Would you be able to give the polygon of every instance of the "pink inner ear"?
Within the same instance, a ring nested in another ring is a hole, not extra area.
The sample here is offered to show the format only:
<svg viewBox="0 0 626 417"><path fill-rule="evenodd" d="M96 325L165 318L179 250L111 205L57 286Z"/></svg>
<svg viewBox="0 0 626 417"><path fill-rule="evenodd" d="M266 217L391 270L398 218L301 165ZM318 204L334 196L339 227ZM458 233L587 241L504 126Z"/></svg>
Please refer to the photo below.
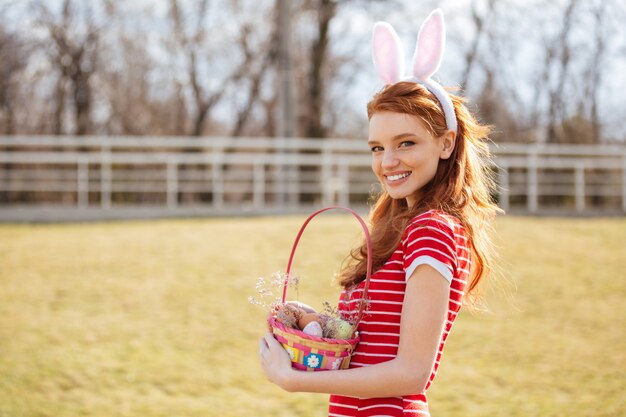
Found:
<svg viewBox="0 0 626 417"><path fill-rule="evenodd" d="M418 34L417 43L413 59L413 76L419 79L423 80L427 79L437 71L441 63L445 45L445 25L443 15L441 9L435 9L428 17L422 25Z"/></svg>
<svg viewBox="0 0 626 417"><path fill-rule="evenodd" d="M383 22L377 22L374 27L373 34L373 58L375 67L380 78L387 84L392 84L400 80L404 71L404 55L400 39L390 24Z"/></svg>

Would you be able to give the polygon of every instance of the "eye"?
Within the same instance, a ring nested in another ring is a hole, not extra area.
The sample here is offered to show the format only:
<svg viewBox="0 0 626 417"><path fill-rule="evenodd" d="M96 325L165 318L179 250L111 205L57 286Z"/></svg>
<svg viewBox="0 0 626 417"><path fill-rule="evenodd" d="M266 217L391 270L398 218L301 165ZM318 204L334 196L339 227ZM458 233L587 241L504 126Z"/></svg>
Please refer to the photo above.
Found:
<svg viewBox="0 0 626 417"><path fill-rule="evenodd" d="M372 147L371 148L371 152L378 152L384 149L380 146L374 146Z"/></svg>
<svg viewBox="0 0 626 417"><path fill-rule="evenodd" d="M416 143L413 141L402 141L399 145L399 147L409 147L414 145Z"/></svg>

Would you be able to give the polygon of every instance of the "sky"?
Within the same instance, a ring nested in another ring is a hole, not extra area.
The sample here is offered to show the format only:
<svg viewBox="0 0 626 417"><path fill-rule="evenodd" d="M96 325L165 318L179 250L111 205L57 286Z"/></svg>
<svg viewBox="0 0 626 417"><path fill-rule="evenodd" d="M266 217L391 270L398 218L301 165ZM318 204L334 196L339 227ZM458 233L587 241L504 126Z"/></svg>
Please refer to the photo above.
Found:
<svg viewBox="0 0 626 417"><path fill-rule="evenodd" d="M344 91L330 91L331 96L343 101L344 106L351 106L357 112L365 112L365 103L382 86L374 71L371 56L371 28L374 21L383 20L390 22L396 29L405 47L407 63L412 55L419 26L430 10L440 6L444 11L447 23L447 50L437 77L443 85L455 85L459 83L465 58L464 54L472 37L473 29L468 7L470 0L418 1L397 1L402 7L390 7L385 2L367 2L370 6L365 10L363 1L355 1L344 8L331 25L332 48L342 54L352 54L357 64L352 70L350 87ZM511 48L498 55L507 60L501 64L507 70L502 79L506 81L520 98L522 105L532 106L535 95L531 81L535 79L540 68L543 51L534 46L545 36L554 36L560 29L560 7L565 0L546 2L535 0L500 0L500 4L511 5L510 10L505 16L508 20L497 25L503 32L497 35L505 39L511 39ZM616 136L626 137L626 126L621 122L626 115L623 98L615 91L626 91L626 30L620 21L608 22L607 29L613 31L611 47L607 54L610 58L605 61L607 75L600 86L602 119ZM126 30L150 33L146 47L150 49L154 58L163 62L169 58L160 52L159 32L165 32L166 28L154 27L155 19L137 19L141 15L166 16L169 0L134 0L116 4L124 10ZM32 29L31 15L25 11L29 0L0 0L0 8L13 4L11 24L28 32L28 36L36 38L44 36L43 32ZM589 15L582 14L583 19L574 23L579 26L572 31L573 49L572 68L587 64L588 53L582 48L575 48L586 43L589 30L581 30L594 24ZM483 85L478 72L467 87L469 95L478 92ZM218 31L211 32L219 44L219 37L225 38L234 26L224 22ZM219 110L222 117L228 117L232 109L222 105ZM49 5L60 7L62 0L39 0ZM500 64L492 58L489 65L496 67ZM254 2L240 0L243 7ZM588 8L591 0L580 4ZM224 47L228 47L228 41L221 41Z"/></svg>

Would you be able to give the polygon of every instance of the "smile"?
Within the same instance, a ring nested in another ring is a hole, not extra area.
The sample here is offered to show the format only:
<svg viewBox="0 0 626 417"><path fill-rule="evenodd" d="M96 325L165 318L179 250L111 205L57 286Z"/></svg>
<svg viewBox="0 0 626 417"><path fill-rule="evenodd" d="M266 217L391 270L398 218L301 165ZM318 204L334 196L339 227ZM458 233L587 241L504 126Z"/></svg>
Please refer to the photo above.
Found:
<svg viewBox="0 0 626 417"><path fill-rule="evenodd" d="M397 181L407 177L411 174L411 172L407 172L405 173L387 176L386 174L385 177L388 181L394 182L392 181Z"/></svg>

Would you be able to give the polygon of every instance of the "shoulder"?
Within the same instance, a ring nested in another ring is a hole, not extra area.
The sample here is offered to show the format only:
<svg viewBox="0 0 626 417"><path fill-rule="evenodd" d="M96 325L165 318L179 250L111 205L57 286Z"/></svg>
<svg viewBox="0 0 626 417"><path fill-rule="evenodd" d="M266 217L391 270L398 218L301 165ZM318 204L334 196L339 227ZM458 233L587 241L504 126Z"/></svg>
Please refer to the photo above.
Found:
<svg viewBox="0 0 626 417"><path fill-rule="evenodd" d="M403 237L403 241L409 240L414 233L419 230L421 234L425 233L430 234L434 234L447 237L455 241L454 237L459 233L459 229L462 228L460 221L453 216L443 211L432 209L413 217L408 223L404 231Z"/></svg>
<svg viewBox="0 0 626 417"><path fill-rule="evenodd" d="M456 224L461 222L455 221L453 216L438 210L429 210L412 218L405 229L401 247L403 254L403 259L407 282L417 267L422 264L428 264L440 273L449 283L457 273L458 258Z"/></svg>

